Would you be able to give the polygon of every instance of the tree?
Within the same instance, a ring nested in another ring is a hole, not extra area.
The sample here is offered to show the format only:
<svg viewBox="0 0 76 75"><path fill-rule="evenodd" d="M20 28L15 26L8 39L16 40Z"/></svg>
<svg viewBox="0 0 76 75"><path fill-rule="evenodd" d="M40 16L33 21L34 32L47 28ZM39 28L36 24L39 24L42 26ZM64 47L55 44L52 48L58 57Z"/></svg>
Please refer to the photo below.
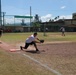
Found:
<svg viewBox="0 0 76 75"><path fill-rule="evenodd" d="M22 21L21 25L26 25L24 21L26 20L22 19L21 21Z"/></svg>
<svg viewBox="0 0 76 75"><path fill-rule="evenodd" d="M37 31L40 27L40 23L42 22L40 18L39 20L39 17L37 13L34 18L33 25L35 31Z"/></svg>
<svg viewBox="0 0 76 75"><path fill-rule="evenodd" d="M34 18L35 22L39 22L39 17L37 13Z"/></svg>
<svg viewBox="0 0 76 75"><path fill-rule="evenodd" d="M60 16L58 16L54 18L55 21L60 18L58 17Z"/></svg>
<svg viewBox="0 0 76 75"><path fill-rule="evenodd" d="M51 18L49 21L50 22L52 22Z"/></svg>

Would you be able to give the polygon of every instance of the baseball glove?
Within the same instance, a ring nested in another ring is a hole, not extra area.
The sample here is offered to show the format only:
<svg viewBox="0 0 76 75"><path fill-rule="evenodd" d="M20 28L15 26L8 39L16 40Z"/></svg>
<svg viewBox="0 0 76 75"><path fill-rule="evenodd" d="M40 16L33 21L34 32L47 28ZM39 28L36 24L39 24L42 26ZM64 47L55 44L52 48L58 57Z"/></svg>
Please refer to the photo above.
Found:
<svg viewBox="0 0 76 75"><path fill-rule="evenodd" d="M41 43L44 43L44 40L40 40Z"/></svg>

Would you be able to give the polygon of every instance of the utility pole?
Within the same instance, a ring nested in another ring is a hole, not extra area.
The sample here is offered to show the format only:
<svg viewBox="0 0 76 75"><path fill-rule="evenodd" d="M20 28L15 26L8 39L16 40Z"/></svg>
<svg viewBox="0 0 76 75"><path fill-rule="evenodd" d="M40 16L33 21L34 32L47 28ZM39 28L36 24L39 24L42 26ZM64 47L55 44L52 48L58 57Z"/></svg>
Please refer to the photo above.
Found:
<svg viewBox="0 0 76 75"><path fill-rule="evenodd" d="M5 13L7 12L3 12L3 28L5 24Z"/></svg>
<svg viewBox="0 0 76 75"><path fill-rule="evenodd" d="M2 26L2 17L1 6L1 0L0 1L0 26Z"/></svg>
<svg viewBox="0 0 76 75"><path fill-rule="evenodd" d="M31 31L31 5L30 8L30 27L29 31Z"/></svg>
<svg viewBox="0 0 76 75"><path fill-rule="evenodd" d="M44 36L46 36L46 34L45 31L46 33L45 26L47 24L44 24Z"/></svg>

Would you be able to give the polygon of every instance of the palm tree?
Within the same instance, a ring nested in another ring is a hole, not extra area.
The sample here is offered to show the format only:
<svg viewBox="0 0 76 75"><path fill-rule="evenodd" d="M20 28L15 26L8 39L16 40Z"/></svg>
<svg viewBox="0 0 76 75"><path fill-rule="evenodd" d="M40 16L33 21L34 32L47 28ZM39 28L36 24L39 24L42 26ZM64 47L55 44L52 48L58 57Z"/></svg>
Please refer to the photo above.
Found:
<svg viewBox="0 0 76 75"><path fill-rule="evenodd" d="M55 20L59 19L59 16L58 16L53 19Z"/></svg>
<svg viewBox="0 0 76 75"><path fill-rule="evenodd" d="M37 13L34 18L33 26L36 31L37 31L40 26L41 21L42 23L41 18L40 20L38 14Z"/></svg>

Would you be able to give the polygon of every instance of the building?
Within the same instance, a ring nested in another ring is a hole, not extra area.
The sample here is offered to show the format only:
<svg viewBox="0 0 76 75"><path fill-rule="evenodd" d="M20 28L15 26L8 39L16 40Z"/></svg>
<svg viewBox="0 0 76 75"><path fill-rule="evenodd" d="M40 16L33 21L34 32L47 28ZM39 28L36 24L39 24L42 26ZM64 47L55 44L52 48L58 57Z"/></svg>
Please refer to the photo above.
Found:
<svg viewBox="0 0 76 75"><path fill-rule="evenodd" d="M76 19L76 13L73 13L72 15L72 19Z"/></svg>
<svg viewBox="0 0 76 75"><path fill-rule="evenodd" d="M48 31L57 32L58 32L61 27L64 26L67 32L76 32L76 19L65 19L64 21L60 21L50 22L43 22L41 25L41 29L43 29L42 31L44 31L44 29L42 28L48 28Z"/></svg>
<svg viewBox="0 0 76 75"><path fill-rule="evenodd" d="M67 31L76 32L76 19L65 19L65 24L64 24L66 28Z"/></svg>
<svg viewBox="0 0 76 75"><path fill-rule="evenodd" d="M29 26L18 24L19 25L13 24L14 25L8 24L6 27L6 25L3 27L5 31L6 33L6 31L9 32L15 32L13 31L18 32L28 32L33 31L31 32L36 31L45 32L43 31L52 32L59 32L60 30L59 29L63 26L64 26L66 31L69 32L76 32L76 13L73 13L72 18L73 19L63 19L65 20L61 19L56 21L44 22L40 23L40 27L35 27L32 25L33 26Z"/></svg>
<svg viewBox="0 0 76 75"><path fill-rule="evenodd" d="M45 22L41 23L41 31L44 31L44 29L48 28L48 31L51 32L55 32L59 31L60 27L63 26L64 26L64 21L59 20L61 21L49 22Z"/></svg>

